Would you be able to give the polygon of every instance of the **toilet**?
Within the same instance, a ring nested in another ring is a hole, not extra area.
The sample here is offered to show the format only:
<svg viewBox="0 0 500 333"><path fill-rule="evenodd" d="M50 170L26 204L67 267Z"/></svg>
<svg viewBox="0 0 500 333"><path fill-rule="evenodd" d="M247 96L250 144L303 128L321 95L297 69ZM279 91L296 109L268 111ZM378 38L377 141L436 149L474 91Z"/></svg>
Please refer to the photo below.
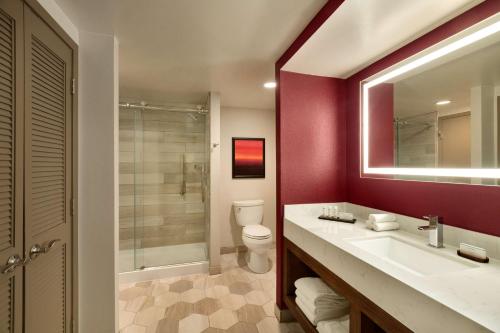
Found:
<svg viewBox="0 0 500 333"><path fill-rule="evenodd" d="M262 225L264 202L263 200L248 200L244 201L235 201L233 204L236 221L239 225L243 227L242 234L242 240L244 244L248 249L247 261L249 269L256 273L266 273L269 269L269 263L267 253L272 243L272 235L270 229Z"/></svg>

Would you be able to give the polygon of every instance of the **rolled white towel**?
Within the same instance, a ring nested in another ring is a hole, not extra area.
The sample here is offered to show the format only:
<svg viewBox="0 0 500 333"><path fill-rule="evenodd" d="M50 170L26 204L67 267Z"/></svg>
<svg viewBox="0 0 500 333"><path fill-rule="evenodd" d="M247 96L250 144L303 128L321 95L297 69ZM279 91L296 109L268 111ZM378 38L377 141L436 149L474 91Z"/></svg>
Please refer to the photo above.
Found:
<svg viewBox="0 0 500 333"><path fill-rule="evenodd" d="M318 332L321 333L348 333L349 331L349 316L347 315L337 319L322 321L318 322L317 327Z"/></svg>
<svg viewBox="0 0 500 333"><path fill-rule="evenodd" d="M328 320L336 318L341 317L349 313L349 306L337 309L328 310L320 311L316 311L312 309L298 296L296 299L296 304L302 311L311 323L315 326L321 321Z"/></svg>
<svg viewBox="0 0 500 333"><path fill-rule="evenodd" d="M395 230L399 229L399 223L397 222L378 222L373 224L373 230L378 232L383 231Z"/></svg>
<svg viewBox="0 0 500 333"><path fill-rule="evenodd" d="M374 223L387 222L394 222L397 220L396 215L387 213L388 214L384 214L380 213L382 214L369 214L368 219L366 222L366 224L369 229L373 229L373 225Z"/></svg>
<svg viewBox="0 0 500 333"><path fill-rule="evenodd" d="M315 307L319 309L326 309L338 306L338 305L342 305L348 302L345 298L339 295L326 295L318 297L315 299L310 298L307 294L298 289L297 289L295 293L297 297L299 297L305 302L311 305L311 307Z"/></svg>
<svg viewBox="0 0 500 333"><path fill-rule="evenodd" d="M319 297L323 296L328 295L338 296L339 295L319 278L315 277L305 277L296 280L294 284L296 288L305 294L314 301Z"/></svg>

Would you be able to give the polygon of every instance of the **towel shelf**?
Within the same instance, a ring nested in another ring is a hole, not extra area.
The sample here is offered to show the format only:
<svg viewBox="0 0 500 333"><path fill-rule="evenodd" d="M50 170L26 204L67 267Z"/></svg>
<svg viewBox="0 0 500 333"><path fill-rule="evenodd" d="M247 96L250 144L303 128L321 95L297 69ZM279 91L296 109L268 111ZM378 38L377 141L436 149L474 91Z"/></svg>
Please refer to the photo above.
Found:
<svg viewBox="0 0 500 333"><path fill-rule="evenodd" d="M290 312L297 321L302 327L304 329L305 333L316 333L318 332L315 327L307 318L300 308L298 306L295 301L295 297L290 295L286 295L284 299L284 302Z"/></svg>
<svg viewBox="0 0 500 333"><path fill-rule="evenodd" d="M337 292L346 298L351 303L351 308L349 317L350 333L377 333L382 332L407 333L412 331L405 326L355 289L288 239L284 238L283 261L283 302L287 307L290 313L302 327L306 333L313 333L317 332L316 328L306 317L295 302L295 288L294 283L298 278L310 276L315 276L319 277L328 285Z"/></svg>

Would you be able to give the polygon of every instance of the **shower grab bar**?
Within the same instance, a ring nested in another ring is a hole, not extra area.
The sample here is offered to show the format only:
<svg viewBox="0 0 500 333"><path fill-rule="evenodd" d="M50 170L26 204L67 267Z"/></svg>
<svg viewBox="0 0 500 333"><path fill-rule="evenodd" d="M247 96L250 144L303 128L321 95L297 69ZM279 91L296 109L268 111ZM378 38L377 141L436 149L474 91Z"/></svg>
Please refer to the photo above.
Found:
<svg viewBox="0 0 500 333"><path fill-rule="evenodd" d="M200 178L201 198L202 203L206 202L205 201L206 182L205 165L206 164L196 164L195 167L196 170L199 170L200 174Z"/></svg>
<svg viewBox="0 0 500 333"><path fill-rule="evenodd" d="M207 188L207 177L206 173L205 164L202 164L202 168L201 175L202 177L201 182L202 202L205 203L205 199Z"/></svg>
<svg viewBox="0 0 500 333"><path fill-rule="evenodd" d="M180 194L181 196L185 197L186 191L186 182L184 179L182 182L182 186Z"/></svg>
<svg viewBox="0 0 500 333"><path fill-rule="evenodd" d="M186 169L185 164L185 154L183 154L182 157L182 183L181 188L180 195L185 198L186 190L187 192L186 185L186 178L185 173Z"/></svg>

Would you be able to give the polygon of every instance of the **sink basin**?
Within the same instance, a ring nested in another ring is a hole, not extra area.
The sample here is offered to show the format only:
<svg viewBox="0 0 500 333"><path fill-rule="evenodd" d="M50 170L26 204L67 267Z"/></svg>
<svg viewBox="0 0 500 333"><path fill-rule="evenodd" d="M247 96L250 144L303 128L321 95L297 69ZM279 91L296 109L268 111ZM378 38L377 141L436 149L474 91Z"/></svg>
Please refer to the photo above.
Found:
<svg viewBox="0 0 500 333"><path fill-rule="evenodd" d="M419 275L429 275L446 274L479 267L478 265L456 258L451 257L445 254L443 255L436 253L429 248L417 246L395 237L388 236L383 237L351 240L352 244L368 252L394 264Z"/></svg>

